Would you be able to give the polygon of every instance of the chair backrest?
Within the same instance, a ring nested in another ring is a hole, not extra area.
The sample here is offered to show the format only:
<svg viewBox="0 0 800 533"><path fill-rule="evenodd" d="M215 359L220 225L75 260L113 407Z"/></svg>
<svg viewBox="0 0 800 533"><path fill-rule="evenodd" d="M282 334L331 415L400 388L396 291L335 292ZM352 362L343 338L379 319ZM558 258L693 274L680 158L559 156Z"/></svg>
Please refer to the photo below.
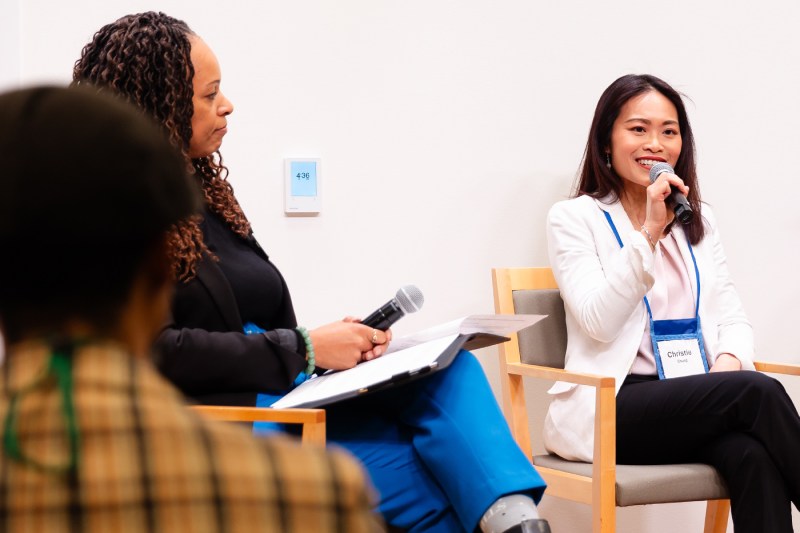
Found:
<svg viewBox="0 0 800 533"><path fill-rule="evenodd" d="M564 305L558 289L521 289L512 291L515 313L520 314L542 314L549 315L536 327L532 327L522 331L518 334L520 355L521 362L529 364L559 368L564 368L567 342L567 336Z"/></svg>
<svg viewBox="0 0 800 533"><path fill-rule="evenodd" d="M540 324L522 331L518 335L518 343L508 342L504 347L504 354L509 362L519 361L524 363L563 369L567 343L564 304L550 268L493 268L493 279L495 295L495 309L497 313L508 314L543 314L548 315Z"/></svg>

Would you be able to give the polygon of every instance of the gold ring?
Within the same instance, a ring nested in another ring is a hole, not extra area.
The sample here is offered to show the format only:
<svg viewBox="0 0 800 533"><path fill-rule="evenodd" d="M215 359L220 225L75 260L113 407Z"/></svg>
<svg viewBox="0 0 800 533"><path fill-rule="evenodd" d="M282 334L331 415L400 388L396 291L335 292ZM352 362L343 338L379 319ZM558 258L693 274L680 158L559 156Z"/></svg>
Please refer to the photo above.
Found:
<svg viewBox="0 0 800 533"><path fill-rule="evenodd" d="M378 344L377 334L377 330L373 328L372 333L371 342L374 344Z"/></svg>

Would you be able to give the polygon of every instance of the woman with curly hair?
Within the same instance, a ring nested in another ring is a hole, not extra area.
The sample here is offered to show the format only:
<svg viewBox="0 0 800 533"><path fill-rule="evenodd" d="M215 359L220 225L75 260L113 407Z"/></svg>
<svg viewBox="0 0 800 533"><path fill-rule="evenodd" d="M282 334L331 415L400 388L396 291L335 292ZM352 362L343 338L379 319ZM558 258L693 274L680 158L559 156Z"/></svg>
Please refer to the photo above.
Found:
<svg viewBox="0 0 800 533"><path fill-rule="evenodd" d="M184 22L153 12L127 16L100 29L75 65L74 84L90 83L119 93L157 120L186 159L203 190L206 205L202 216L185 220L173 228L170 242L174 273L179 282L172 310L172 320L157 342L160 370L190 397L208 404L262 405L263 393L281 393L318 368L345 369L383 354L392 335L348 319L310 330L298 327L286 282L257 242L226 178L227 172L219 152L233 106L220 90L220 68L212 51ZM477 359L463 351L447 369L403 387L328 406L328 439L348 449L364 462L380 494L380 510L389 524L411 531L535 531L549 531L545 521L539 519L534 501L541 497L545 484L515 444Z"/></svg>

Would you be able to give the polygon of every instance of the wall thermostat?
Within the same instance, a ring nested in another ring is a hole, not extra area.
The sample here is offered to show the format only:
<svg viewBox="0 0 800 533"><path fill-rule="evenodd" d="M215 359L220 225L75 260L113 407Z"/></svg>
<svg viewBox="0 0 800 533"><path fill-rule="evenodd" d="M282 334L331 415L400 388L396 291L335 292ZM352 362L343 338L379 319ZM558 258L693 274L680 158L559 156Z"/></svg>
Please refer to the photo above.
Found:
<svg viewBox="0 0 800 533"><path fill-rule="evenodd" d="M320 164L320 159L316 158L296 159L284 159L285 191L285 214L317 214L321 211Z"/></svg>

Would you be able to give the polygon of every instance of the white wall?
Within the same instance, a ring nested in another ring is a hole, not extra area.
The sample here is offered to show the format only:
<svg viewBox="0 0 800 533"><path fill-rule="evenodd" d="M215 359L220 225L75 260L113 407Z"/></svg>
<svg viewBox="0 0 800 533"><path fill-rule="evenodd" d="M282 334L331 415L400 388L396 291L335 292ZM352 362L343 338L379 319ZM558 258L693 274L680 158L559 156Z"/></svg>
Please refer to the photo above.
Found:
<svg viewBox="0 0 800 533"><path fill-rule="evenodd" d="M697 138L703 196L717 209L733 274L755 327L761 357L785 361L800 360L798 346L790 334L796 318L793 304L800 294L795 233L800 217L795 198L800 172L793 160L800 144L800 35L800 5L790 0L739 1L607 2L454 1L296 0L224 3L204 0L151 2L82 0L60 3L39 0L11 1L20 7L20 75L23 82L67 82L81 48L100 26L126 13L157 8L187 21L215 49L223 68L223 90L237 105L223 149L233 183L260 240L289 280L301 323L311 327L349 314L366 315L408 281L419 285L428 299L424 311L397 324L398 334L467 314L492 312L491 266L547 265L543 224L548 206L567 196L580 160L594 105L603 89L618 76L632 71L658 74L691 97L689 109ZM282 211L282 159L293 155L323 158L324 210L317 218L284 218ZM682 504L620 510L619 531L700 531L703 505ZM542 508L556 531L586 531L589 527L589 508L546 498ZM495 351L480 354L496 386ZM789 384L793 397L800 400L800 386Z"/></svg>
<svg viewBox="0 0 800 533"><path fill-rule="evenodd" d="M20 37L20 0L0 0L0 11L2 15L0 19L0 61L0 90L18 86L20 79L20 60L21 56Z"/></svg>

